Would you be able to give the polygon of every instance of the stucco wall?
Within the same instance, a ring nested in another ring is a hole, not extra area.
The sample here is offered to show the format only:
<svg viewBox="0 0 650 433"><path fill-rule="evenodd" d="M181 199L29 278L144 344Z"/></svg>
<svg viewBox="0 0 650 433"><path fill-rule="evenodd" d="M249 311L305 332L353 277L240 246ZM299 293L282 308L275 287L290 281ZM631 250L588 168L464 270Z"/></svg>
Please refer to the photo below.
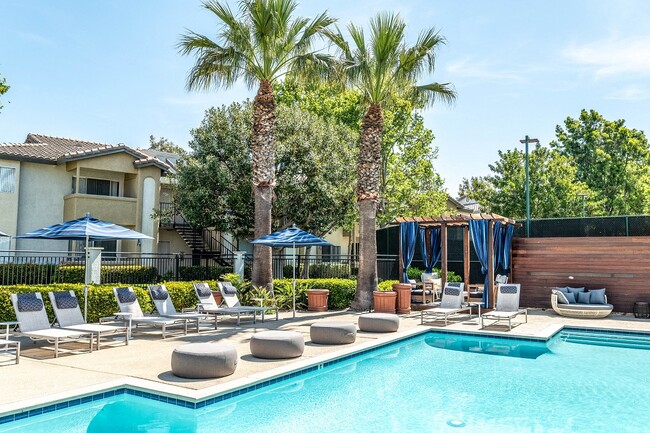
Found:
<svg viewBox="0 0 650 433"><path fill-rule="evenodd" d="M23 162L21 166L18 213L17 232L21 234L63 221L63 196L72 192L72 173L66 171L65 165L58 166ZM29 250L64 251L68 249L68 241L61 241L30 239L16 239L16 249Z"/></svg>
<svg viewBox="0 0 650 433"><path fill-rule="evenodd" d="M174 230L161 229L158 233L159 241L164 242L169 242L169 253L177 253L182 252L186 254L190 254L191 250L179 234Z"/></svg>

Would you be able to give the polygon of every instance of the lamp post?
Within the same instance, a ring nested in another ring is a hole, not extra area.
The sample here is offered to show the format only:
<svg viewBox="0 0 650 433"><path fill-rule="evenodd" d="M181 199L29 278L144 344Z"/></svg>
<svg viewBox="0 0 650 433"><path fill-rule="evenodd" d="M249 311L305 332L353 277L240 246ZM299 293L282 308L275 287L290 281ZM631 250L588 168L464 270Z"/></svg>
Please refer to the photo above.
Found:
<svg viewBox="0 0 650 433"><path fill-rule="evenodd" d="M530 138L527 134L524 140L520 140L520 143L525 143L525 172L526 176L525 181L526 207L526 237L530 237L530 199L529 176L529 143L539 143L539 140L535 138Z"/></svg>
<svg viewBox="0 0 650 433"><path fill-rule="evenodd" d="M586 211L585 202L587 195L586 193L580 193L576 195L582 198L582 217L585 218L586 216Z"/></svg>

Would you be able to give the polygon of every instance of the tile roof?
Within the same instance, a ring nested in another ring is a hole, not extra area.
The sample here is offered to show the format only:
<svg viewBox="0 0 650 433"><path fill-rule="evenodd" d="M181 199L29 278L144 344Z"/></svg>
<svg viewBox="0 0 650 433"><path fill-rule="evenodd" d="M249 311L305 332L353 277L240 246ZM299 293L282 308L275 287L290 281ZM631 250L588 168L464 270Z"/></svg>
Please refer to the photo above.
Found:
<svg viewBox="0 0 650 433"><path fill-rule="evenodd" d="M155 165L164 170L169 170L169 165L164 162L145 153L122 144L109 144L58 137L29 133L26 138L24 143L0 143L0 158L42 163L55 165L68 161L121 152L125 152L135 157L134 166L139 167Z"/></svg>

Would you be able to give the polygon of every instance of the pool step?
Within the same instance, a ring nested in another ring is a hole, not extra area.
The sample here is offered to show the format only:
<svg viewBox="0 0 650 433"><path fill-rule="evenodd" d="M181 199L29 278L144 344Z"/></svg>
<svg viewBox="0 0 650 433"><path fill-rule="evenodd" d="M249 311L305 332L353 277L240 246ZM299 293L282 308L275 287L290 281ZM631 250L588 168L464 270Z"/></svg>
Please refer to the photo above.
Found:
<svg viewBox="0 0 650 433"><path fill-rule="evenodd" d="M646 350L650 350L650 335L644 334L622 334L602 332L580 332L562 331L559 336L563 341L571 343L604 346L628 348Z"/></svg>

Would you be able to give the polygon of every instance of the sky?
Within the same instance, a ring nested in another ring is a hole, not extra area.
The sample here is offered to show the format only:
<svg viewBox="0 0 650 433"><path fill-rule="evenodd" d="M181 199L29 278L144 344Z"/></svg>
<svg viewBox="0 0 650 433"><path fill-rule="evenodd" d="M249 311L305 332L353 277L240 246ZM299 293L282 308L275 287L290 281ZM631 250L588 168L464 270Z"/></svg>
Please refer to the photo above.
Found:
<svg viewBox="0 0 650 433"><path fill-rule="evenodd" d="M491 174L488 165L498 160L498 151L523 147L518 141L528 135L545 145L555 138L555 128L568 117L577 118L582 109L595 109L608 120L625 119L628 127L650 132L650 2L643 0L498 0L430 1L344 0L318 1L302 0L296 14L312 17L326 9L343 27L350 22L365 26L371 16L380 11L398 11L406 21L409 41L413 42L421 30L434 27L447 41L438 51L435 72L420 82L453 83L459 96L453 105L436 105L422 112L427 127L433 131L439 154L433 165L445 180L446 191L454 197L463 178ZM213 37L218 29L217 19L196 0L56 0L3 0L0 30L0 72L12 89L0 99L0 142L22 142L29 132L108 143L123 143L133 147L148 148L149 136L164 137L186 148L191 129L199 126L206 109L253 97L256 91L240 84L228 89L215 89L209 92L188 92L184 86L194 58L180 56L176 47L180 37L187 29Z"/></svg>

